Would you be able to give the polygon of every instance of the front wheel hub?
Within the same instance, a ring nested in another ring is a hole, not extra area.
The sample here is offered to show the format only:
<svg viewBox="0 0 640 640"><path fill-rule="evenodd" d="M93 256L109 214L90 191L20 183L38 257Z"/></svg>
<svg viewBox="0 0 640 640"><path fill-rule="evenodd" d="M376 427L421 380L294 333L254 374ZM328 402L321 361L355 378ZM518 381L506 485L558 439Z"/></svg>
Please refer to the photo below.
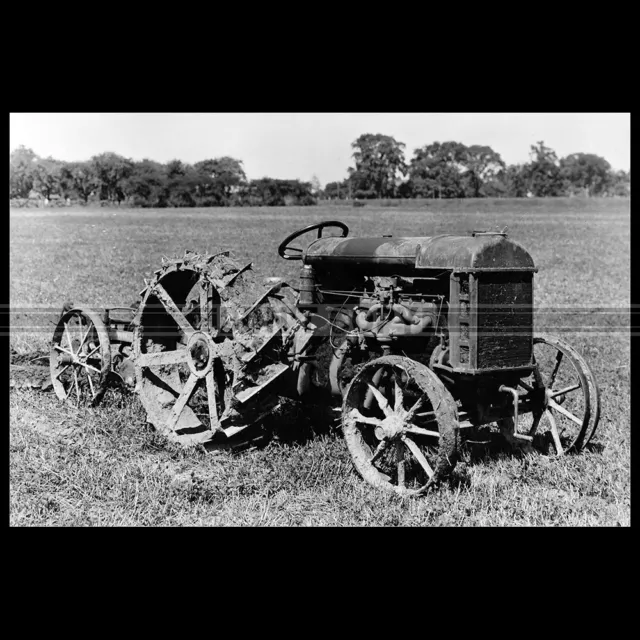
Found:
<svg viewBox="0 0 640 640"><path fill-rule="evenodd" d="M392 415L383 420L379 427L376 427L375 432L376 437L380 440L385 439L395 439L403 433L406 427L404 420L398 415Z"/></svg>

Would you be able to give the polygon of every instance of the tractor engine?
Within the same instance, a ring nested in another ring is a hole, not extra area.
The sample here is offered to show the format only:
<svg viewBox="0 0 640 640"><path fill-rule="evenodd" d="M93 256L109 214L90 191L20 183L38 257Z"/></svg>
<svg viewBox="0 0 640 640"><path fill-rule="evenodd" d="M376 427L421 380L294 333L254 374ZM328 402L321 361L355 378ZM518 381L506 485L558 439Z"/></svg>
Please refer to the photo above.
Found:
<svg viewBox="0 0 640 640"><path fill-rule="evenodd" d="M388 353L404 353L418 360L423 353L439 375L469 378L485 373L502 375L505 379L531 369L533 342L533 273L537 270L529 253L503 233L482 231L463 236L443 235L429 237L395 238L391 236L360 238L334 237L320 238L310 244L302 256L301 285L298 305L299 309L323 309L325 315L344 327L348 340Z"/></svg>
<svg viewBox="0 0 640 640"><path fill-rule="evenodd" d="M355 309L354 320L356 326L366 338L374 338L381 345L397 342L403 342L403 338L430 337L434 334L443 304L444 296L420 291L423 280L397 277L375 277L369 278L374 290L369 294L361 297Z"/></svg>

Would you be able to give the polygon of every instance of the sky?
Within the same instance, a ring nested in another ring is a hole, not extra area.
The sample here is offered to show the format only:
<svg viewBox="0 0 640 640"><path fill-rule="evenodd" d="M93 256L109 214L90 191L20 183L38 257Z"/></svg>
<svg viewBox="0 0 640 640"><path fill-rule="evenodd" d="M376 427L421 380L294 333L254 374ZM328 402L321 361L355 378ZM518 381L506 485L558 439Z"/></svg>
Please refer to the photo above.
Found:
<svg viewBox="0 0 640 640"><path fill-rule="evenodd" d="M188 163L229 155L242 161L248 179L266 177L309 181L315 175L323 185L347 177L347 167L353 166L351 143L363 133L382 133L406 144L405 157L409 162L415 149L431 143L452 140L469 145L478 144L491 146L507 164L528 162L530 145L542 140L561 157L578 152L597 154L605 158L615 170L630 170L630 113L268 113L10 113L10 152L22 144L43 157L51 156L64 161L85 160L108 150L136 160L147 158L164 163L176 158Z"/></svg>

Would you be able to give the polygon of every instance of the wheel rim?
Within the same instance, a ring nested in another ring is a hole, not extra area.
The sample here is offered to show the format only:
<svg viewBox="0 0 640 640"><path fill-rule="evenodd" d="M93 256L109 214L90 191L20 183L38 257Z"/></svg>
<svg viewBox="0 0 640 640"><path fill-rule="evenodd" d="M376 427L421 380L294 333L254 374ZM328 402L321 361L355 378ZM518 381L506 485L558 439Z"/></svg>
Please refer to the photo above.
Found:
<svg viewBox="0 0 640 640"><path fill-rule="evenodd" d="M111 362L110 344L108 333L100 317L96 312L88 310L72 309L63 315L58 322L53 337L50 356L50 368L53 387L58 398L67 402L74 406L95 406L101 399L106 391Z"/></svg>
<svg viewBox="0 0 640 640"><path fill-rule="evenodd" d="M452 469L457 459L458 437L457 409L454 399L434 373L425 366L407 358L398 356L386 356L370 362L356 375L346 392L343 407L343 432L356 468L365 480L377 488L403 495L419 495Z"/></svg>
<svg viewBox="0 0 640 640"><path fill-rule="evenodd" d="M220 300L216 290L206 277L194 270L185 269L181 271L172 271L149 287L141 307L140 316L134 337L135 364L139 395L149 419L160 432L172 439L186 443L207 441L219 428L219 418L224 410L224 391L228 382L220 356L219 331L224 320L218 317Z"/></svg>
<svg viewBox="0 0 640 640"><path fill-rule="evenodd" d="M599 395L593 374L584 360L574 349L560 339L548 337L535 337L534 342L534 358L538 370L520 381L520 386L533 397L537 395L534 412L521 415L518 425L519 432L533 437L533 443L535 447L551 457L581 450L593 435L599 421Z"/></svg>

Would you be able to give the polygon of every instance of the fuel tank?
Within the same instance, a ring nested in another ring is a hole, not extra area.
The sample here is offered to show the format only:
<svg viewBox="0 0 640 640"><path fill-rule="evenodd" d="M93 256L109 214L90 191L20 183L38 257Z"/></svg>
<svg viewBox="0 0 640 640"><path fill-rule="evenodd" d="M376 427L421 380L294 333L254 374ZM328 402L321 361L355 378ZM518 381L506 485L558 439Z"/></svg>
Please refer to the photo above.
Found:
<svg viewBox="0 0 640 640"><path fill-rule="evenodd" d="M349 238L332 237L320 238L309 245L303 256L304 263L320 270L330 270L338 265L344 268L366 269L373 275L393 269L406 274L414 270L449 270L457 272L474 271L537 271L531 256L520 244L508 239L504 233L478 232L464 236L444 234L430 237L395 237L390 236Z"/></svg>

